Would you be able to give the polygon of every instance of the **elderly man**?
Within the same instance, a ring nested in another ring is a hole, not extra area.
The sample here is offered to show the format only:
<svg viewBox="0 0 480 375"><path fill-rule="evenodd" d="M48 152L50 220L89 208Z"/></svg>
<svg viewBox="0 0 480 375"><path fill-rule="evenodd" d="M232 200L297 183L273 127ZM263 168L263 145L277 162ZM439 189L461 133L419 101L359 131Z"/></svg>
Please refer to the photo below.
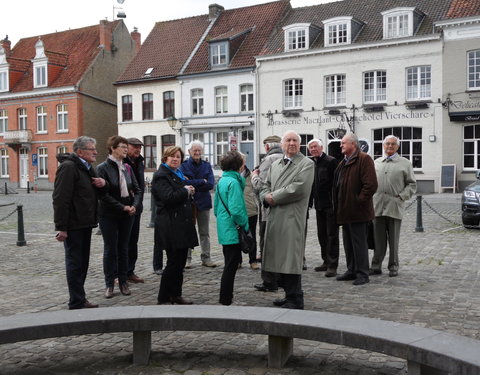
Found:
<svg viewBox="0 0 480 375"><path fill-rule="evenodd" d="M127 138L128 143L127 156L124 160L125 163L129 165L137 181L140 191L140 202L135 214L134 221L130 236L128 252L128 263L127 280L133 283L144 283L144 280L135 274L135 267L138 256L138 243L140 228L141 214L143 210L143 200L145 187L144 168L144 159L141 153L143 143L137 138Z"/></svg>
<svg viewBox="0 0 480 375"><path fill-rule="evenodd" d="M61 154L54 184L53 199L54 219L55 227L57 231L56 240L64 243L67 282L70 295L68 305L69 309L96 308L97 304L90 303L86 298L84 286L88 270L92 228L97 226L98 221L97 214L98 197L105 185L105 180L98 177L94 168L91 164L96 161L96 140L82 135L74 141L72 154Z"/></svg>
<svg viewBox="0 0 480 375"><path fill-rule="evenodd" d="M310 206L314 205L316 213L317 231L317 236L321 249L322 265L315 267L315 271L325 271L325 277L336 277L339 255L339 232L333 211L332 200L332 187L335 169L338 165L338 161L334 158L324 153L322 140L317 139L312 139L308 144L308 149L315 164L315 174L310 201Z"/></svg>
<svg viewBox="0 0 480 375"><path fill-rule="evenodd" d="M268 173L273 162L283 157L283 151L281 147L281 137L274 135L272 135L265 138L263 142L266 154L259 167L254 170L251 177L252 185L256 194L259 195ZM273 291L277 291L278 287L275 273L266 272L263 268L261 272L262 283L253 285L256 290L266 292ZM260 204L260 219L259 234L260 256L263 256L266 223L268 215L269 208L262 204Z"/></svg>
<svg viewBox="0 0 480 375"><path fill-rule="evenodd" d="M339 164L334 174L333 195L334 207L337 223L343 226L343 240L347 266L347 271L336 279L340 281L353 280L353 285L362 285L369 282L369 266L367 236L368 222L374 219L373 196L377 188L377 181L374 164L371 157L359 149L358 138L354 133L348 133L341 139L341 150L345 157Z"/></svg>
<svg viewBox="0 0 480 375"><path fill-rule="evenodd" d="M399 139L395 136L389 135L382 142L385 156L375 159L375 167L378 183L378 188L373 198L375 213L374 227L375 249L370 272L370 275L380 275L382 272L382 263L386 254L387 240L389 245L389 255L388 268L390 277L397 277L399 265L398 251L401 222L404 214L405 206L405 201L411 198L416 191L416 181L411 162L397 153L400 145Z"/></svg>
<svg viewBox="0 0 480 375"><path fill-rule="evenodd" d="M273 301L275 305L293 309L303 309L304 305L301 278L305 245L305 229L309 198L314 177L314 163L300 152L300 136L294 131L290 130L286 132L282 138L282 148L284 152L283 158L274 162L269 171L264 185L260 194L261 201L266 203L270 208L265 236L265 246L261 267L267 271L279 274L279 283L285 291L285 299Z"/></svg>
<svg viewBox="0 0 480 375"><path fill-rule="evenodd" d="M200 239L201 253L201 261L203 266L210 267L216 267L216 264L211 260L210 249L209 223L210 213L212 206L212 200L210 192L213 189L215 181L212 168L209 162L202 160L202 156L204 147L202 142L194 140L190 143L187 148L190 158L183 162L180 169L187 179L185 184L195 187L195 193L193 197L193 204L192 206L198 229L198 234ZM191 264L191 253L192 249L189 249L187 259L186 268L189 268Z"/></svg>

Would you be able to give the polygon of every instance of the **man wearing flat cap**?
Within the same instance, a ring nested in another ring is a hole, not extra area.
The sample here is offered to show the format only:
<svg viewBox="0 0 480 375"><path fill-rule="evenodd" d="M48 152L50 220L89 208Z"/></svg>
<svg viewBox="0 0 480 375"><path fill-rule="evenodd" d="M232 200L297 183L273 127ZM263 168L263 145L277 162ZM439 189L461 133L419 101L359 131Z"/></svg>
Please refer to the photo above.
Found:
<svg viewBox="0 0 480 375"><path fill-rule="evenodd" d="M140 228L140 224L141 214L143 210L143 199L145 187L144 170L145 169L143 156L140 154L143 145L142 141L137 138L131 137L133 138L127 138L128 144L128 149L127 156L124 160L124 163L128 164L130 168L127 167L127 173L133 173L141 192L140 195L140 202L136 212L129 243L128 256L128 263L127 280L133 283L144 283L144 279L137 276L134 271L138 255L138 243Z"/></svg>

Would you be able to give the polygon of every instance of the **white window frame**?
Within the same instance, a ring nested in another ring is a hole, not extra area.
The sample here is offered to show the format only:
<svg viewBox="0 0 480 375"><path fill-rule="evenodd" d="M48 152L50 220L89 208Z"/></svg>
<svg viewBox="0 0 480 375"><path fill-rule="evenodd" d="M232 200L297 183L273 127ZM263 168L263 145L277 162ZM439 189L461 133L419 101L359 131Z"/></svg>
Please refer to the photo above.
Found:
<svg viewBox="0 0 480 375"><path fill-rule="evenodd" d="M476 124L470 125L464 125L462 137L463 139L462 143L463 159L462 163L463 167L463 170L468 171L475 171L480 169L480 131L476 129L479 129L480 125ZM468 156L473 157L473 166L465 166L465 157ZM473 134L471 138L465 138L465 131L467 127L472 127L472 132ZM473 144L473 152L466 154L466 144Z"/></svg>
<svg viewBox="0 0 480 375"><path fill-rule="evenodd" d="M397 127L384 127L376 129L373 129L374 134L372 138L373 140L373 145L372 154L375 159L385 155L383 147L383 141L387 135L392 135L397 136L400 141L400 147L398 151L398 154L408 159L412 164L414 171L421 171L424 164L424 155L425 151L423 145L423 131L422 127L416 126L399 126ZM375 132L381 132L380 136L375 136ZM420 166L414 166L420 163Z"/></svg>
<svg viewBox="0 0 480 375"><path fill-rule="evenodd" d="M0 68L0 92L8 92L9 90L9 74L8 67L4 68Z"/></svg>
<svg viewBox="0 0 480 375"><path fill-rule="evenodd" d="M19 108L17 109L18 123L18 130L27 130L28 126L28 122L27 112L26 108Z"/></svg>
<svg viewBox="0 0 480 375"><path fill-rule="evenodd" d="M303 79L295 78L290 78L292 79L287 79L283 81L283 99L284 109L301 109L303 105Z"/></svg>
<svg viewBox="0 0 480 375"><path fill-rule="evenodd" d="M39 134L43 134L47 133L47 114L46 107L44 106L40 106L36 107L37 128L37 133Z"/></svg>
<svg viewBox="0 0 480 375"><path fill-rule="evenodd" d="M333 106L337 106L346 105L346 74L335 74L329 75L324 77L325 103L325 107Z"/></svg>
<svg viewBox="0 0 480 375"><path fill-rule="evenodd" d="M300 50L304 50L309 49L309 34L310 24L306 23L299 23L286 26L283 28L284 32L284 50L287 51Z"/></svg>
<svg viewBox="0 0 480 375"><path fill-rule="evenodd" d="M431 99L431 65L422 65L420 66L414 66L406 68L406 101L410 101L427 100Z"/></svg>
<svg viewBox="0 0 480 375"><path fill-rule="evenodd" d="M37 149L38 157L38 177L41 178L47 178L48 176L48 149L45 147L40 147Z"/></svg>
<svg viewBox="0 0 480 375"><path fill-rule="evenodd" d="M48 79L47 61L43 62L34 64L34 88L38 88L47 87Z"/></svg>
<svg viewBox="0 0 480 375"><path fill-rule="evenodd" d="M221 131L215 133L215 138L216 161L215 165L218 166L220 165L220 160L223 155L227 152L229 151L229 135L230 135L228 131ZM220 139L218 138L221 137Z"/></svg>
<svg viewBox="0 0 480 375"><path fill-rule="evenodd" d="M415 9L416 8L411 7L407 8L395 8L381 13L383 17L383 39L392 39L413 36L413 24L414 18L413 14ZM399 22L406 17L406 22Z"/></svg>
<svg viewBox="0 0 480 375"><path fill-rule="evenodd" d="M324 43L326 47L351 44L352 22L352 17L337 17L322 21L324 24Z"/></svg>
<svg viewBox="0 0 480 375"><path fill-rule="evenodd" d="M196 88L191 90L191 99L192 107L191 111L193 116L203 115L204 113L204 100L203 89L199 88Z"/></svg>
<svg viewBox="0 0 480 375"><path fill-rule="evenodd" d="M480 48L479 50L467 51L467 90L480 90Z"/></svg>
<svg viewBox="0 0 480 375"><path fill-rule="evenodd" d="M4 109L0 109L0 134L4 134L7 130L8 132L8 111Z"/></svg>
<svg viewBox="0 0 480 375"><path fill-rule="evenodd" d="M229 61L229 53L228 42L220 42L216 43L212 43L210 46L210 62L212 68L224 67L228 65Z"/></svg>
<svg viewBox="0 0 480 375"><path fill-rule="evenodd" d="M239 89L240 91L240 112L253 112L255 104L254 103L254 95L253 84L242 84Z"/></svg>
<svg viewBox="0 0 480 375"><path fill-rule="evenodd" d="M215 114L223 114L228 113L228 90L227 86L219 86L214 88L215 94Z"/></svg>
<svg viewBox="0 0 480 375"><path fill-rule="evenodd" d="M365 104L378 103L385 103L387 100L386 94L387 78L385 70L375 70L373 71L367 71L363 73L363 99ZM367 88L368 85L371 88Z"/></svg>
<svg viewBox="0 0 480 375"><path fill-rule="evenodd" d="M9 155L8 150L7 148L3 148L1 149L0 150L0 177L4 178L8 178L9 176Z"/></svg>
<svg viewBox="0 0 480 375"><path fill-rule="evenodd" d="M68 105L66 104L58 104L56 108L57 110L57 133L65 133L69 131L68 126Z"/></svg>

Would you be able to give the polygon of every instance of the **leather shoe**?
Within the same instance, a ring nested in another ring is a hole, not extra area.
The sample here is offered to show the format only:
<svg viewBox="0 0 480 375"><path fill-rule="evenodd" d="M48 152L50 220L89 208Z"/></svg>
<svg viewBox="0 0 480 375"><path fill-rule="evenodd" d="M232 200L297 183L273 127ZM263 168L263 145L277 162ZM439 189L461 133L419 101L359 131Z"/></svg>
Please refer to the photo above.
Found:
<svg viewBox="0 0 480 375"><path fill-rule="evenodd" d="M262 283L263 284L255 284L254 287L257 291L270 292L274 292L278 291L278 287L274 287L266 286L266 285Z"/></svg>
<svg viewBox="0 0 480 375"><path fill-rule="evenodd" d="M90 302L87 300L86 300L83 306L83 308L98 308L99 306L98 304L94 304Z"/></svg>
<svg viewBox="0 0 480 375"><path fill-rule="evenodd" d="M172 304L187 305L192 305L193 303L194 302L185 299L181 296L176 296L178 297L171 297L170 300Z"/></svg>
<svg viewBox="0 0 480 375"><path fill-rule="evenodd" d="M277 306L279 307L284 305L288 302L286 298L278 298L273 301L273 305Z"/></svg>
<svg viewBox="0 0 480 375"><path fill-rule="evenodd" d="M217 264L210 260L206 260L208 261L202 261L202 265L206 267L213 267L211 268L217 267Z"/></svg>
<svg viewBox="0 0 480 375"><path fill-rule="evenodd" d="M337 275L336 269L332 268L328 268L326 272L325 273L325 277L333 277Z"/></svg>
<svg viewBox="0 0 480 375"><path fill-rule="evenodd" d="M324 262L321 266L318 266L313 269L317 272L320 272L327 271L327 266Z"/></svg>
<svg viewBox="0 0 480 375"><path fill-rule="evenodd" d="M144 283L144 279L143 279L139 277L135 274L130 274L132 275L129 275L127 279L129 279L127 280L133 283Z"/></svg>
<svg viewBox="0 0 480 375"><path fill-rule="evenodd" d="M122 283L120 286L120 291L122 295L127 295L125 296L131 295L131 292L127 283Z"/></svg>
<svg viewBox="0 0 480 375"><path fill-rule="evenodd" d="M298 309L303 310L304 308L303 304L295 304L291 302L286 302L285 304L281 306L281 308L292 309Z"/></svg>
<svg viewBox="0 0 480 375"><path fill-rule="evenodd" d="M349 272L345 272L345 273L336 277L336 280L339 281L344 281L355 280L356 278L355 274Z"/></svg>
<svg viewBox="0 0 480 375"><path fill-rule="evenodd" d="M107 287L105 293L105 298L107 298L108 299L113 297L114 295L113 291L113 287Z"/></svg>
<svg viewBox="0 0 480 375"><path fill-rule="evenodd" d="M357 286L359 285L363 285L367 283L369 283L369 279L367 278L356 278L353 282L352 284Z"/></svg>
<svg viewBox="0 0 480 375"><path fill-rule="evenodd" d="M369 271L369 275L381 275L382 273L383 272L379 269L370 269Z"/></svg>
<svg viewBox="0 0 480 375"><path fill-rule="evenodd" d="M398 276L398 271L394 270L390 270L389 273L389 277L394 277Z"/></svg>

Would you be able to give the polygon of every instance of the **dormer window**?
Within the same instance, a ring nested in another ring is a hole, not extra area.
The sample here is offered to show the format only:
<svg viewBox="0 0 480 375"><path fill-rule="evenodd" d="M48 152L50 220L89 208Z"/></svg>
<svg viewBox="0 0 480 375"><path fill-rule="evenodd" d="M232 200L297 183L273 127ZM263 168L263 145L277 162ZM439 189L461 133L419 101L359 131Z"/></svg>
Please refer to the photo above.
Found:
<svg viewBox="0 0 480 375"><path fill-rule="evenodd" d="M423 14L415 9L414 7L405 7L401 8L395 8L381 13L383 17L383 39L389 39L413 36L414 32L420 24L423 18Z"/></svg>
<svg viewBox="0 0 480 375"><path fill-rule="evenodd" d="M211 44L210 47L210 59L211 67L213 68L226 67L228 63L229 59L228 50L228 42L222 42L220 43Z"/></svg>
<svg viewBox="0 0 480 375"><path fill-rule="evenodd" d="M357 20L352 17L337 17L329 19L323 21L325 28L324 43L326 47L338 45L342 45L351 44L354 39L357 35L363 26L363 23Z"/></svg>
<svg viewBox="0 0 480 375"><path fill-rule="evenodd" d="M298 24L293 24L283 27L284 33L284 41L285 51L303 50L308 49L319 33L320 33L321 29L309 23L296 23Z"/></svg>
<svg viewBox="0 0 480 375"><path fill-rule="evenodd" d="M34 88L46 87L48 82L47 67L48 60L45 54L44 45L40 38L35 45L36 53L35 57L33 61L34 84Z"/></svg>
<svg viewBox="0 0 480 375"><path fill-rule="evenodd" d="M9 74L8 65L4 48L0 46L0 92L4 92L9 90Z"/></svg>

